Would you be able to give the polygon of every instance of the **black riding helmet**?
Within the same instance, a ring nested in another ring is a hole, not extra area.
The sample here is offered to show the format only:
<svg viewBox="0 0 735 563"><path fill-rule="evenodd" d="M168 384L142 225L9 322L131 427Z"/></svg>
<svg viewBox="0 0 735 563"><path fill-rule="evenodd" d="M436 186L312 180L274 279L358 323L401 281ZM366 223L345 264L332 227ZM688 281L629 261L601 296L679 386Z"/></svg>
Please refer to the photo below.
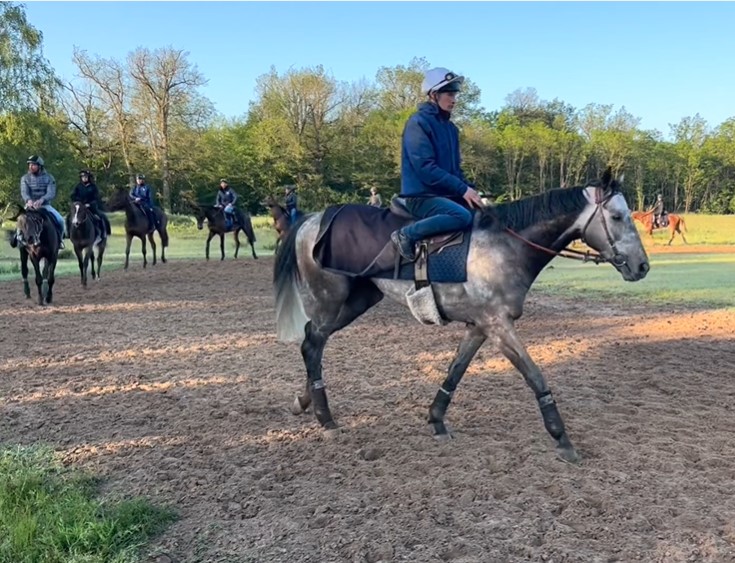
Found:
<svg viewBox="0 0 735 563"><path fill-rule="evenodd" d="M94 178L92 172L88 170L84 169L79 172L80 179L86 175L90 183L94 181Z"/></svg>

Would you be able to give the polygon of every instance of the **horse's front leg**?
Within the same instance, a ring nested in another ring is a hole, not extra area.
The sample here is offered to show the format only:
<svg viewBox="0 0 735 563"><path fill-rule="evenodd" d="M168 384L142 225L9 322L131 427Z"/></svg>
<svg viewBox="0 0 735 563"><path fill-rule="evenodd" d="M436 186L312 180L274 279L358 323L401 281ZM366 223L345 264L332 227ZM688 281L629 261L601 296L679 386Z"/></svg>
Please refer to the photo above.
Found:
<svg viewBox="0 0 735 563"><path fill-rule="evenodd" d="M27 250L25 248L21 248L20 252L21 264L21 270L23 285L24 294L27 299L30 299L31 295L29 282L28 279L29 270L28 265L28 258L29 258Z"/></svg>
<svg viewBox="0 0 735 563"><path fill-rule="evenodd" d="M132 241L132 235L128 233L126 233L126 238L125 259L124 270L128 271L130 250Z"/></svg>
<svg viewBox="0 0 735 563"><path fill-rule="evenodd" d="M147 268L147 260L146 235L142 235L140 238L141 242L141 247L143 258L143 268Z"/></svg>
<svg viewBox="0 0 735 563"><path fill-rule="evenodd" d="M220 238L221 258L222 262L225 258L225 251L224 246L225 238L225 234L224 232L219 234Z"/></svg>
<svg viewBox="0 0 735 563"><path fill-rule="evenodd" d="M154 239L154 235L155 231L148 234L148 240L150 241L151 249L153 256L153 261L152 263L155 267L156 263L156 245Z"/></svg>
<svg viewBox="0 0 735 563"><path fill-rule="evenodd" d="M46 303L44 301L45 297L44 291L45 289L45 281L43 275L39 266L39 260L32 260L33 265L35 273L35 279L37 287L38 295L38 304L42 306Z"/></svg>
<svg viewBox="0 0 735 563"><path fill-rule="evenodd" d="M444 417L453 395L465 372L478 350L485 341L487 337L483 330L475 326L468 325L465 335L459 345L457 353L448 370L448 375L436 395L430 407L428 422L433 426L434 436L437 440L449 439L452 437L444 421Z"/></svg>
<svg viewBox="0 0 735 563"><path fill-rule="evenodd" d="M79 270L80 270L81 282L82 286L86 286L86 282L85 269L86 269L85 262L83 256L83 249L74 244L74 251L78 260Z"/></svg>
<svg viewBox="0 0 735 563"><path fill-rule="evenodd" d="M209 233L206 241L205 254L206 260L209 260L210 252L210 245L211 241L215 235L214 231L209 231Z"/></svg>
<svg viewBox="0 0 735 563"><path fill-rule="evenodd" d="M512 320L508 319L500 322L498 326L497 337L500 350L523 375L526 382L533 391L537 400L545 426L550 435L557 441L557 452L561 459L568 462L577 462L579 457L567 435L564 425L551 392L540 370L530 357L518 335Z"/></svg>

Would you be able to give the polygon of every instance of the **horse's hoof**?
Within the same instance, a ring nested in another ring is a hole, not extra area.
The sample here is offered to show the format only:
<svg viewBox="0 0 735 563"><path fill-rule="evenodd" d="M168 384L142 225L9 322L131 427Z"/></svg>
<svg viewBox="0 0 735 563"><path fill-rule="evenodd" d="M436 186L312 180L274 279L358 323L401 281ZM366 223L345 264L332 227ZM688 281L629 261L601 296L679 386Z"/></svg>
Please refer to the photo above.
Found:
<svg viewBox="0 0 735 563"><path fill-rule="evenodd" d="M454 437L451 432L447 424L443 422L436 422L431 424L433 428L433 438L438 442L444 442L451 441Z"/></svg>
<svg viewBox="0 0 735 563"><path fill-rule="evenodd" d="M581 461L581 457L576 451L573 447L557 447L556 449L558 457L563 461L567 463L573 464L577 464Z"/></svg>
<svg viewBox="0 0 735 563"><path fill-rule="evenodd" d="M297 395L291 405L291 413L295 415L300 415L307 411L306 410L306 409L302 407L301 401L299 399L298 395Z"/></svg>
<svg viewBox="0 0 735 563"><path fill-rule="evenodd" d="M323 435L325 440L332 441L337 439L341 436L342 432L341 428L335 425L333 428L329 428L325 427L323 430Z"/></svg>

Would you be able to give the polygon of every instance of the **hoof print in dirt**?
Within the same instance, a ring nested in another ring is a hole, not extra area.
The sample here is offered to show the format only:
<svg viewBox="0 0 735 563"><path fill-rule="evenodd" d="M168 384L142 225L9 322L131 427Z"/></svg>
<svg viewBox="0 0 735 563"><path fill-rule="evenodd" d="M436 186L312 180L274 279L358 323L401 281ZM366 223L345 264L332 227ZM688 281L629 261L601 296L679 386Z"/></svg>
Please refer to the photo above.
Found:
<svg viewBox="0 0 735 563"><path fill-rule="evenodd" d="M361 459L368 461L373 461L383 457L383 453L380 449L376 448L361 448L357 453Z"/></svg>

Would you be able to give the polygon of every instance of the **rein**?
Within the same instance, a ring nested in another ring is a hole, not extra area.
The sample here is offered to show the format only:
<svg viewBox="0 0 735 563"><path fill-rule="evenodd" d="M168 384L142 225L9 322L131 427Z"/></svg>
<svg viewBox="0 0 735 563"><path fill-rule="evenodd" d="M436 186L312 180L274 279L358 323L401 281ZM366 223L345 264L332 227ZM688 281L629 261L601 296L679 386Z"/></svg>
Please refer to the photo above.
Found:
<svg viewBox="0 0 735 563"><path fill-rule="evenodd" d="M610 234L604 215L601 210L607 202L613 196L612 191L607 197L602 197L604 191L598 187L595 191L595 201L596 207L585 224L580 238L586 245L585 233L595 215L600 211L600 216L605 234L614 254L613 259L608 259L599 254L588 251L584 252L568 248L556 251L535 243L523 237L508 227L504 230L533 248L543 251L552 255L584 262L594 262L595 264L606 263L611 263L617 266L623 266L627 262L622 254L618 252L615 243Z"/></svg>

